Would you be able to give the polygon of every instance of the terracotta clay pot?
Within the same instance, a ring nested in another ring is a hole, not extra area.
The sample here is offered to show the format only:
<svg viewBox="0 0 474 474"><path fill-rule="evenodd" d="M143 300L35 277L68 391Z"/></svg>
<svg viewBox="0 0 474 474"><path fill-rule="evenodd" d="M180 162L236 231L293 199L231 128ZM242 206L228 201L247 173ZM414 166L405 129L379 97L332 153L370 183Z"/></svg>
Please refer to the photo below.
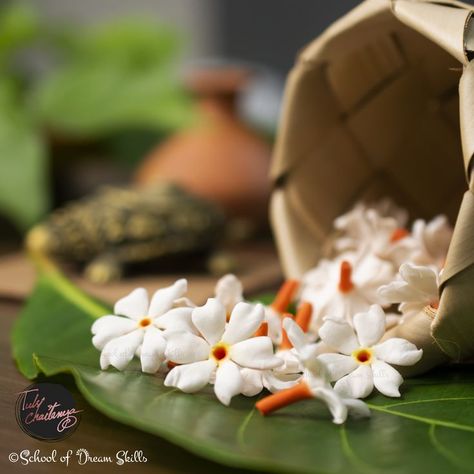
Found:
<svg viewBox="0 0 474 474"><path fill-rule="evenodd" d="M232 217L246 218L255 222L266 221L267 206L270 189L268 174L271 152L271 148L268 142L241 122L236 115L234 104L237 92L245 82L248 72L241 69L212 69L193 74L189 82L190 88L196 95L199 119L195 125L170 137L158 146L146 157L136 173L135 182L139 185L150 185L162 180L171 181L180 185L189 191L218 204Z"/></svg>

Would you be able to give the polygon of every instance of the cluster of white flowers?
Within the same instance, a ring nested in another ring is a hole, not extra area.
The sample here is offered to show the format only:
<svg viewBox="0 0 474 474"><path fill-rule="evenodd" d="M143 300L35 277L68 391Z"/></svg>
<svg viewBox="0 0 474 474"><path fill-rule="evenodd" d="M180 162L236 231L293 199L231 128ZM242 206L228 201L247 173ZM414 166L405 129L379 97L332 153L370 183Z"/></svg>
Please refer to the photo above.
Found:
<svg viewBox="0 0 474 474"><path fill-rule="evenodd" d="M244 300L242 283L232 274L218 280L214 296L198 307L187 296L187 282L183 278L167 288L159 289L149 301L146 289L136 289L115 304L114 315L103 316L92 324L93 345L101 351L100 364L103 371L110 366L122 371L136 355L144 373L166 373L164 384L191 394L211 384L218 399L227 406L235 395L255 396L265 389L273 393L257 402L256 407L264 415L302 399L317 399L327 404L335 423L344 423L348 413L358 416L369 416L369 409L360 399L371 394L374 388L388 397L399 397L402 375L391 365L406 366L417 364L423 353L407 340L398 338L383 339L387 328L404 322L429 305L434 312L438 306L438 281L453 231L444 217L440 216L428 223L417 219L409 232L405 227L406 213L398 211L387 217L383 210L357 205L353 210L335 221L334 258L321 260L317 267L306 273L301 281L289 280L284 283L272 304L267 306ZM292 301L296 303L297 310L295 316L287 312ZM399 311L389 309L397 302Z"/></svg>

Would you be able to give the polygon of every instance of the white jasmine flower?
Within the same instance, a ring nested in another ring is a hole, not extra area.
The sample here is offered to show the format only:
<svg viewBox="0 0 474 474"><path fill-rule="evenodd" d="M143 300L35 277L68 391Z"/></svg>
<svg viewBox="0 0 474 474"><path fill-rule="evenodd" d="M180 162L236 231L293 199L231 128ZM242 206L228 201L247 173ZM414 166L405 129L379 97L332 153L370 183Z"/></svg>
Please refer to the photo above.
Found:
<svg viewBox="0 0 474 474"><path fill-rule="evenodd" d="M298 373L302 371L302 367L300 363L299 359L294 348L292 347L287 349L280 349L275 352L276 357L280 358L284 362L281 366L273 370L279 374L293 374Z"/></svg>
<svg viewBox="0 0 474 474"><path fill-rule="evenodd" d="M330 384L329 373L324 363L317 358L324 349L322 343L313 343L308 340L308 336L298 324L290 318L285 318L283 325L286 332L292 344L303 369L303 373L299 382L303 381L307 383L311 390L312 396L320 399L326 403L333 416L333 422L339 424L344 422L348 414L357 418L370 416L370 412L366 404L359 400L354 399L350 397L341 397L334 390Z"/></svg>
<svg viewBox="0 0 474 474"><path fill-rule="evenodd" d="M256 403L256 407L262 415L267 415L276 410L305 399L314 399L319 400L326 404L333 417L333 422L337 424L344 423L350 410L355 417L371 416L368 408L362 401L349 398L343 398L333 389L329 381L328 374L324 364L317 357L317 345L309 343L300 327L290 318L285 318L284 326L293 344L304 369L299 379L293 381L293 386L263 399Z"/></svg>
<svg viewBox="0 0 474 474"><path fill-rule="evenodd" d="M269 305L264 307L265 315L265 321L267 325L268 336L269 336L275 345L279 345L282 340L282 316L288 311L288 307L294 299L299 286L299 281L291 279L288 279L281 285L273 302Z"/></svg>
<svg viewBox="0 0 474 474"><path fill-rule="evenodd" d="M446 216L440 215L428 222L421 219L416 220L413 225L412 230L413 237L417 244L417 248L411 259L415 263L421 265L435 265L440 269L444 266L444 262L446 257L453 233L453 229L450 225Z"/></svg>
<svg viewBox="0 0 474 474"><path fill-rule="evenodd" d="M243 286L241 282L235 275L231 274L227 274L218 280L215 289L215 295L216 299L222 303L226 310L227 315L229 317L235 305L243 301L244 301L243 292Z"/></svg>
<svg viewBox="0 0 474 474"><path fill-rule="evenodd" d="M337 315L351 323L353 314L365 311L375 302L381 302L377 292L380 286L392 280L394 276L393 266L389 263L372 256L367 256L354 265L345 259L337 259L332 262L325 260L315 270L306 274L303 281L304 285L300 298L313 304L313 314L311 329L316 334L323 321L324 317L328 315Z"/></svg>
<svg viewBox="0 0 474 474"><path fill-rule="evenodd" d="M319 400L326 404L332 415L334 423L341 424L346 420L348 412L348 408L339 395L334 390L325 377L325 373L324 366L315 359L312 370L306 370L304 374L298 382L290 388L281 391L272 395L266 397L258 401L255 406L262 415L267 415L277 410L305 399L314 399Z"/></svg>
<svg viewBox="0 0 474 474"><path fill-rule="evenodd" d="M401 220L394 217L385 217L375 209L370 209L362 205L358 205L351 211L335 220L335 228L343 234L335 240L335 250L340 251L351 250L360 255L373 255L391 262L397 267L406 261L422 265L435 265L441 268L444 264L445 259L452 236L453 230L445 216L439 215L429 222L419 219L414 222L411 234L405 227L406 219Z"/></svg>
<svg viewBox="0 0 474 474"><path fill-rule="evenodd" d="M403 322L403 318L401 314L392 312L390 313L386 313L386 327L385 325L386 330L388 330L394 327Z"/></svg>
<svg viewBox="0 0 474 474"><path fill-rule="evenodd" d="M191 314L192 308L184 307L173 308L176 302L180 300L187 290L187 283L186 279L180 279L170 286L156 291L149 304L148 294L146 290L142 288L135 289L128 295L117 302L114 307L114 315L106 315L96 320L93 324L91 329L93 336L92 341L94 346L101 351L100 364L104 371L110 364L119 370L123 370L137 353L140 357L142 370L147 373L155 373L163 362L166 342L163 332L164 329L194 331L191 320Z"/></svg>
<svg viewBox="0 0 474 474"><path fill-rule="evenodd" d="M409 214L407 210L402 207L398 206L391 198L386 197L372 204L372 206L381 216L386 217L391 217L395 219L399 227L402 228L406 227L409 218Z"/></svg>
<svg viewBox="0 0 474 474"><path fill-rule="evenodd" d="M357 240L365 233L359 228L364 225L364 221L366 218L367 211L375 212L380 218L393 218L397 226L401 228L405 227L408 221L408 212L404 209L395 205L393 201L389 199L383 199L375 204L368 205L359 201L351 210L335 219L334 223L334 227Z"/></svg>
<svg viewBox="0 0 474 474"><path fill-rule="evenodd" d="M269 337L252 337L263 321L264 313L262 305L254 305L243 302L238 303L232 311L228 324L226 326L226 311L224 305L215 298L210 298L205 305L194 309L192 313L192 321L203 337L190 333L174 333L169 335L166 350L167 359L180 365L173 368L168 374L164 382L166 386L172 386L189 393L198 391L214 379L214 391L217 397L223 404L228 405L234 395L245 392L245 383L240 371L240 367L261 370L272 369L282 364L281 360L274 356L272 343Z"/></svg>
<svg viewBox="0 0 474 474"><path fill-rule="evenodd" d="M360 242L364 238L366 234L364 226L365 214L367 207L362 203L358 203L348 212L336 218L334 222L334 227L341 235L335 240L334 245L336 252L344 252L350 250L356 250L359 246Z"/></svg>
<svg viewBox="0 0 474 474"><path fill-rule="evenodd" d="M321 342L314 343L314 335L309 331L312 315L312 305L308 302L303 302L298 308L295 316L289 314L283 315L282 330L282 341L276 354L279 358L280 356L285 363L274 371L283 374L292 374L304 372L304 365L302 364L303 352L309 352L313 354L323 353L325 349Z"/></svg>
<svg viewBox="0 0 474 474"><path fill-rule="evenodd" d="M387 396L394 397L400 396L399 389L403 379L399 372L390 365L410 366L416 363L422 358L422 350L418 350L415 345L404 339L398 338L392 338L383 342L379 342L385 332L385 315L381 307L373 304L368 312L356 314L353 319L353 329L347 322L326 318L324 323L319 332L322 340L340 353L324 353L317 358L326 365L331 381L337 381L334 388L341 396L351 398L366 398L373 390L374 386L378 391Z"/></svg>
<svg viewBox="0 0 474 474"><path fill-rule="evenodd" d="M305 302L299 307L294 321L292 316L284 317L283 324L288 321L298 329L293 331L293 326L288 326L291 331L291 341L286 329L282 332L283 335L281 344L275 355L282 360L283 364L273 370L261 371L256 371L252 369L244 369L241 371L242 375L247 382L247 387L243 394L249 396L255 395L265 388L273 393L290 387L296 384L301 377L304 367L301 362L298 351L293 345L292 340L296 341L301 352L303 345L309 349L315 348L319 348L319 344L310 343L308 335L305 332L308 328L312 312L311 304Z"/></svg>
<svg viewBox="0 0 474 474"><path fill-rule="evenodd" d="M335 247L337 251L351 250L357 253L358 257L365 256L375 256L382 259L390 261L397 267L411 255L415 246L413 239L408 238L410 234L404 227L400 220L394 217L383 217L376 209L368 208L360 203L351 211L335 220L335 228L344 234L335 241Z"/></svg>
<svg viewBox="0 0 474 474"><path fill-rule="evenodd" d="M260 370L245 368L241 369L241 371L243 382L242 394L250 397L259 394L264 388L273 393L289 388L295 385L301 377L301 374L297 373L290 373L286 374L275 370Z"/></svg>
<svg viewBox="0 0 474 474"><path fill-rule="evenodd" d="M263 306L265 314L264 319L266 335L270 337L274 344L278 345L281 340L281 317L293 299L299 284L296 280L286 280L280 288L272 304ZM227 274L218 281L215 288L215 297L223 304L226 309L228 320L231 313L236 304L245 300L243 294L243 286L240 280L234 274Z"/></svg>
<svg viewBox="0 0 474 474"><path fill-rule="evenodd" d="M334 227L338 233L339 237L335 238L334 247L337 252L358 251L368 238L374 237L373 229L374 225L374 221L382 220L383 218L374 208L369 207L362 203L357 203L352 210L334 220ZM398 226L390 226L390 231ZM393 221L389 220L389 222L396 222L395 219Z"/></svg>
<svg viewBox="0 0 474 474"><path fill-rule="evenodd" d="M370 417L370 411L366 404L361 400L347 396L342 395L335 390L327 381L326 376L322 377L318 373L317 362L313 361L312 366L312 370L306 369L303 376L303 383L306 383L310 390L312 397L326 404L333 418L333 423L338 424L344 423L349 415L355 418L365 418ZM327 374L326 367L322 364L318 371Z"/></svg>
<svg viewBox="0 0 474 474"><path fill-rule="evenodd" d="M401 265L399 272L401 279L381 287L378 292L381 298L389 303L400 303L399 307L404 319L414 316L428 306L436 310L439 304L439 273L435 267L419 266L408 263Z"/></svg>
<svg viewBox="0 0 474 474"><path fill-rule="evenodd" d="M362 241L359 251L363 254L369 255L373 255L381 259L387 260L393 263L397 268L413 254L416 244L414 240L412 239L408 230L399 226L395 218L387 217L381 217L373 210L368 210L366 214L366 234Z"/></svg>
<svg viewBox="0 0 474 474"><path fill-rule="evenodd" d="M316 359L317 355L321 352L321 343L311 342L310 338L307 333L305 333L298 323L290 317L286 317L283 321L283 327L288 338L293 348L290 352L299 363L296 367L301 373L307 366L307 364Z"/></svg>
<svg viewBox="0 0 474 474"><path fill-rule="evenodd" d="M264 320L267 325L268 331L268 335L272 341L275 345L279 345L281 341L282 336L281 329L281 317L283 316L270 305L266 305L264 308Z"/></svg>
<svg viewBox="0 0 474 474"><path fill-rule="evenodd" d="M356 254L348 254L346 253L334 260L325 259L321 259L316 266L305 273L302 279L302 289L300 299L303 298L306 289L321 290L327 285L327 281L330 276L333 277L338 275L336 261L340 262L348 259L354 256Z"/></svg>

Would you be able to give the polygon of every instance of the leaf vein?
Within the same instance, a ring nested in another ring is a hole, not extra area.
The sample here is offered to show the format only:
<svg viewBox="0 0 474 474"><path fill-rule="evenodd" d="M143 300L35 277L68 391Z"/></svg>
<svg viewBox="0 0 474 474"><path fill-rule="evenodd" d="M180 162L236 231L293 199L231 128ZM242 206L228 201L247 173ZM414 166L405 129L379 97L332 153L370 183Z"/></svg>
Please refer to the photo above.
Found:
<svg viewBox="0 0 474 474"><path fill-rule="evenodd" d="M237 437L238 443L241 449L245 449L245 442L244 437L245 431L251 419L256 411L254 407L246 416L239 426L237 433Z"/></svg>
<svg viewBox="0 0 474 474"><path fill-rule="evenodd" d="M342 424L339 431L340 435L341 448L345 456L353 466L361 472L367 473L368 472L375 472L373 467L366 463L356 455L349 442L346 429Z"/></svg>
<svg viewBox="0 0 474 474"><path fill-rule="evenodd" d="M458 423L441 420L438 420L426 417L416 415L388 409L378 406L370 404L367 404L371 409L385 413L410 419L431 425L437 425L470 432L474 432L474 426L464 425Z"/></svg>
<svg viewBox="0 0 474 474"><path fill-rule="evenodd" d="M382 408L389 408L399 406L412 405L424 403L440 402L447 401L455 401L470 400L474 400L474 396L472 397L454 397L440 398L423 400L419 400L400 402L395 403L391 404L381 405L376 405Z"/></svg>
<svg viewBox="0 0 474 474"><path fill-rule="evenodd" d="M436 428L435 424L429 427L428 433L430 442L437 452L444 458L449 462L455 466L464 470L469 470L470 472L474 472L474 467L469 465L465 465L459 460L458 456L443 445L438 439L435 432Z"/></svg>

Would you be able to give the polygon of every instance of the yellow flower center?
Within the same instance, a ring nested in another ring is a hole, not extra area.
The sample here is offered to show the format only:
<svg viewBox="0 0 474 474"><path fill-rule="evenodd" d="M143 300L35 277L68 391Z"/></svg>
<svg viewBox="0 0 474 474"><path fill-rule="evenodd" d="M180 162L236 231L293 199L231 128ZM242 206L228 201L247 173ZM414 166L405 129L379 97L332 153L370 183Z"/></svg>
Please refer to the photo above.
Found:
<svg viewBox="0 0 474 474"><path fill-rule="evenodd" d="M373 351L369 348L358 348L352 352L352 357L360 364L366 365L371 364L373 355Z"/></svg>
<svg viewBox="0 0 474 474"><path fill-rule="evenodd" d="M214 346L211 350L211 355L216 362L219 363L228 358L229 352L229 346L222 342L220 342Z"/></svg>
<svg viewBox="0 0 474 474"><path fill-rule="evenodd" d="M147 317L143 317L138 323L139 327L143 327L142 328L149 326L152 322L151 318Z"/></svg>

